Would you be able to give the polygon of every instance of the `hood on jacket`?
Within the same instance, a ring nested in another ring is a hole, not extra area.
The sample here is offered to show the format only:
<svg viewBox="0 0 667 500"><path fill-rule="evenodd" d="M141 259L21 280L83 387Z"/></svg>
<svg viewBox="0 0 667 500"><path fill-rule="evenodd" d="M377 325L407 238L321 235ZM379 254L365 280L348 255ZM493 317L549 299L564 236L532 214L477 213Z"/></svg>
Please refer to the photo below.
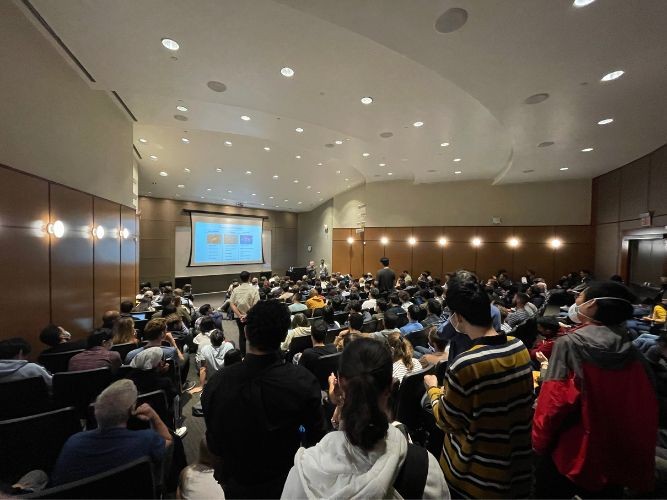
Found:
<svg viewBox="0 0 667 500"><path fill-rule="evenodd" d="M29 362L26 360L4 359L6 360L0 360L0 378L12 375L13 374L22 368Z"/></svg>
<svg viewBox="0 0 667 500"><path fill-rule="evenodd" d="M566 336L578 347L582 361L590 362L606 369L617 369L622 367L630 361L636 359L636 352L624 326L609 326L593 324L589 324Z"/></svg>
<svg viewBox="0 0 667 500"><path fill-rule="evenodd" d="M386 438L378 443L374 450L367 452L349 443L343 431L337 431L327 434L318 445L307 449L300 448L295 457L295 464L301 484L309 499L332 498L389 498L398 497L392 486L407 453L407 441L402 432L390 424Z"/></svg>

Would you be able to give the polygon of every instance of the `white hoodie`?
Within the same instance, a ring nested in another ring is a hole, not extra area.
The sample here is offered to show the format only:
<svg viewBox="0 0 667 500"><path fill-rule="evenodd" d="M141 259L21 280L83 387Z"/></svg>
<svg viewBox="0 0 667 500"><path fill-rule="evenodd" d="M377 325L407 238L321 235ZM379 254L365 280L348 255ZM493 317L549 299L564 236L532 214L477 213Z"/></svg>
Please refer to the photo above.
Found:
<svg viewBox="0 0 667 500"><path fill-rule="evenodd" d="M317 499L330 498L353 499L402 498L392 486L407 453L407 440L401 431L390 424L385 440L380 442L373 450L367 452L349 443L343 431L337 431L327 434L316 446L306 449L300 447L295 456L295 464L290 471L283 490L281 498L288 499ZM436 459L429 453L429 469L423 498L450 499L450 494L443 473Z"/></svg>

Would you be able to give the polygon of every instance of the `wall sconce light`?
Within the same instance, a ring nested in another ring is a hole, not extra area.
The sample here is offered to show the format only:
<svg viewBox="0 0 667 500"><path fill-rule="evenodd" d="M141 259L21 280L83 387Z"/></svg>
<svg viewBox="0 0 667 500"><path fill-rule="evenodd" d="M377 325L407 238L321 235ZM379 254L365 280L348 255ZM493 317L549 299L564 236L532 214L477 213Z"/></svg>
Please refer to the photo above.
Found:
<svg viewBox="0 0 667 500"><path fill-rule="evenodd" d="M100 239L104 238L105 234L105 230L103 226L99 225L93 229L93 234L96 238Z"/></svg>
<svg viewBox="0 0 667 500"><path fill-rule="evenodd" d="M350 244L351 244L355 241L354 240L352 237L348 237L347 239L347 243Z"/></svg>
<svg viewBox="0 0 667 500"><path fill-rule="evenodd" d="M442 237L441 236L438 240L438 244L441 246L443 246L447 245L448 241L446 238Z"/></svg>
<svg viewBox="0 0 667 500"><path fill-rule="evenodd" d="M508 240L508 245L513 248L516 248L520 246L520 240L517 238L513 237Z"/></svg>
<svg viewBox="0 0 667 500"><path fill-rule="evenodd" d="M62 221L56 220L55 222L47 225L47 229L48 233L53 235L57 238L62 238L65 232L65 227Z"/></svg>
<svg viewBox="0 0 667 500"><path fill-rule="evenodd" d="M476 237L471 240L472 247L480 247L482 243L482 240L478 237Z"/></svg>
<svg viewBox="0 0 667 500"><path fill-rule="evenodd" d="M414 246L417 242L416 238L412 237L411 236L408 240L409 245Z"/></svg>
<svg viewBox="0 0 667 500"><path fill-rule="evenodd" d="M123 239L125 239L129 238L130 234L130 232L128 228L122 228L120 232L121 235Z"/></svg>
<svg viewBox="0 0 667 500"><path fill-rule="evenodd" d="M383 245L387 245L389 242L388 238L383 236L382 238L381 236L380 243Z"/></svg>
<svg viewBox="0 0 667 500"><path fill-rule="evenodd" d="M552 238L549 242L549 246L553 249L557 249L561 247L562 245L562 241L558 238Z"/></svg>

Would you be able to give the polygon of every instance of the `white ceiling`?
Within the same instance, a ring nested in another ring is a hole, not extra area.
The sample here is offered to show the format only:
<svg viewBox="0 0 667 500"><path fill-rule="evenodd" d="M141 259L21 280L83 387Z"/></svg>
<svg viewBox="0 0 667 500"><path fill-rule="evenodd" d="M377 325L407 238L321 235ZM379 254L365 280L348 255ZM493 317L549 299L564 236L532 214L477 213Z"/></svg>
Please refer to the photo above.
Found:
<svg viewBox="0 0 667 500"><path fill-rule="evenodd" d="M663 0L598 0L585 8L573 8L571 0L320 0L113 0L31 0L34 6L97 81L90 86L118 93L138 120L134 128L135 145L140 154L140 193L163 197L211 201L303 211L359 183L406 178L418 183L478 179L499 183L593 177L640 157L665 143L667 135L667 3ZM468 10L468 23L452 34L435 32L435 19L452 6ZM552 96L540 104L526 105L526 97L544 91ZM599 82L602 75L620 68L627 73L614 82ZM180 51L168 52L159 41L165 36L179 41ZM206 87L209 80L222 81L228 89L220 94ZM279 71L286 65L296 70L293 78L284 78ZM363 95L375 98L369 107L359 103ZM598 120L613 117L614 123L600 127ZM537 148L543 141L554 141L553 147ZM180 103L188 107L187 113L175 110ZM189 121L176 121L175 114L185 115ZM382 132L394 133L391 138L380 138Z"/></svg>

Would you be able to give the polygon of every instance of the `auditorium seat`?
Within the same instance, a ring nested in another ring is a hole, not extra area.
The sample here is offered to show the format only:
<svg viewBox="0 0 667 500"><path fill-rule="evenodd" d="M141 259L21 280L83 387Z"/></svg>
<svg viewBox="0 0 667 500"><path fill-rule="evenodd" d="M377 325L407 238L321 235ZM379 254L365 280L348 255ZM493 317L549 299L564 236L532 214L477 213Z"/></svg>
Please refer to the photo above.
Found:
<svg viewBox="0 0 667 500"><path fill-rule="evenodd" d="M405 312L399 312L401 313L397 313L398 319L396 328L400 328L406 325L409 321L407 317L407 313Z"/></svg>
<svg viewBox="0 0 667 500"><path fill-rule="evenodd" d="M81 425L78 414L73 406L39 414L0 422L0 481L11 485L27 472L36 469L41 469L49 475L65 442L71 435L81 431Z"/></svg>
<svg viewBox="0 0 667 500"><path fill-rule="evenodd" d="M304 336L296 337L292 338L290 344L289 349L286 355L286 360L291 361L297 353L302 353L306 349L312 347L312 338L309 334L308 336Z"/></svg>
<svg viewBox="0 0 667 500"><path fill-rule="evenodd" d="M169 409L174 407L174 402L168 402L166 394L164 390L158 390L146 393L137 395L136 408L145 403L149 404L169 429L175 430L175 423ZM86 421L86 430L97 429L97 423L95 415L95 403L91 403L87 408L85 417ZM150 428L150 423L132 416L128 421L127 427L131 430L138 430Z"/></svg>
<svg viewBox="0 0 667 500"><path fill-rule="evenodd" d="M342 353L335 353L329 355L321 356L314 364L313 372L320 384L321 389L328 392L328 378L331 373L338 374L340 359Z"/></svg>
<svg viewBox="0 0 667 500"><path fill-rule="evenodd" d="M46 489L22 497L24 498L67 499L130 499L137 498L146 499L159 498L158 492L160 488L156 487L154 467L148 457L143 457L130 463L121 465L103 473L73 482Z"/></svg>
<svg viewBox="0 0 667 500"><path fill-rule="evenodd" d="M128 342L130 343L116 344L111 347L111 350L118 352L121 358L121 361L124 361L128 353L133 350L137 348L137 344L132 342Z"/></svg>
<svg viewBox="0 0 667 500"><path fill-rule="evenodd" d="M83 349L76 350L58 353L42 353L38 358L38 363L43 366L52 374L68 371L69 360L75 355L83 351Z"/></svg>
<svg viewBox="0 0 667 500"><path fill-rule="evenodd" d="M42 377L32 377L10 382L0 383L0 420L17 418L49 411L52 407L52 403L46 383Z"/></svg>
<svg viewBox="0 0 667 500"><path fill-rule="evenodd" d="M368 333L372 333L377 331L378 322L377 319L370 319L372 320L367 321L362 325L361 332Z"/></svg>
<svg viewBox="0 0 667 500"><path fill-rule="evenodd" d="M339 328L329 329L326 334L325 341L326 344L330 344L334 342L335 339L340 333L345 328L341 327Z"/></svg>
<svg viewBox="0 0 667 500"><path fill-rule="evenodd" d="M406 426L413 440L422 443L426 440L423 432L424 425L423 421L421 400L425 393L424 380L424 376L428 374L436 374L436 366L431 366L405 375L399 387L396 402L395 419Z"/></svg>
<svg viewBox="0 0 667 500"><path fill-rule="evenodd" d="M104 389L112 383L113 377L109 368L98 368L98 369L75 371L55 374L53 378L53 392L55 404L60 407L73 406L77 409L81 418L85 418L86 408Z"/></svg>
<svg viewBox="0 0 667 500"><path fill-rule="evenodd" d="M342 326L347 323L349 315L349 313L347 312L340 311L335 313L334 314L334 321L338 322L341 326Z"/></svg>
<svg viewBox="0 0 667 500"><path fill-rule="evenodd" d="M508 335L521 340L528 349L532 348L538 335L537 326L537 321L535 317L531 317L515 327Z"/></svg>

